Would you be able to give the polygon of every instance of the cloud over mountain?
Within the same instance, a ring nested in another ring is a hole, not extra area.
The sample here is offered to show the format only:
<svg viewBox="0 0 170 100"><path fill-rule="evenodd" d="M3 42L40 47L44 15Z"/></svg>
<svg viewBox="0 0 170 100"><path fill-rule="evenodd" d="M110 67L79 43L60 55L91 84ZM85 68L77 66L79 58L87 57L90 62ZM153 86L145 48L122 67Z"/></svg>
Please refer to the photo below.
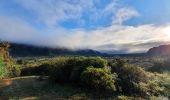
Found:
<svg viewBox="0 0 170 100"><path fill-rule="evenodd" d="M164 30L170 27L170 25L166 23L166 24L157 25L153 24L131 25L124 24L125 22L139 16L143 16L136 9L130 6L124 4L119 0L108 0L108 3L101 0L89 0L88 2L85 0L30 0L27 2L24 0L17 0L13 1L17 6L23 9L25 13L30 16L25 16L21 10L19 14L14 11L18 11L18 8L14 8L14 10L9 9L9 14L5 12L4 8L0 8L0 39L19 43L24 43L43 46L58 47L65 47L73 49L87 48L99 50L104 51L117 51L119 50L123 52L141 52L146 51L148 47L156 46L162 43L169 43L170 36ZM1 3L6 5L6 2L2 0Z"/></svg>

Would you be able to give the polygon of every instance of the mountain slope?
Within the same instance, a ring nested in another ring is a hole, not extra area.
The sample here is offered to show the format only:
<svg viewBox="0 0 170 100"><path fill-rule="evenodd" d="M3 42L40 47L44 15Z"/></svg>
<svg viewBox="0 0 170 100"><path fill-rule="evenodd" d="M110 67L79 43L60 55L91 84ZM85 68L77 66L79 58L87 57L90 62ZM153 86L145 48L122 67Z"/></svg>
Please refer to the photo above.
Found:
<svg viewBox="0 0 170 100"><path fill-rule="evenodd" d="M147 54L151 56L170 56L170 45L161 45L157 47L154 47L148 50Z"/></svg>
<svg viewBox="0 0 170 100"><path fill-rule="evenodd" d="M64 48L52 48L42 47L34 46L30 45L20 44L11 43L10 46L10 55L14 57L22 57L37 56L49 56L64 55L82 55L86 56L99 55L103 55L103 54L97 51L89 49L81 50L72 50Z"/></svg>

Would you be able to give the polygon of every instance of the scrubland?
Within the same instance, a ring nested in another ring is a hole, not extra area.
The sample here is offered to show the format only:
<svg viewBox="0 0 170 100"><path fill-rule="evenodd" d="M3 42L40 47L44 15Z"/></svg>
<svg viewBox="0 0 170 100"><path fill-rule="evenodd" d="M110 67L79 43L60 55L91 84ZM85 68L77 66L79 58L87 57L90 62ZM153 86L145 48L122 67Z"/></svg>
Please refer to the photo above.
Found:
<svg viewBox="0 0 170 100"><path fill-rule="evenodd" d="M159 99L168 99L170 96L170 67L169 58L163 59L162 57L152 58L130 57L132 58L126 57L122 58L114 57L86 57L80 56L76 57L68 56L70 57L64 56L66 57L52 57L54 58L46 57L36 57L14 58L12 62L13 68L6 67L1 57L0 61L1 69L0 76L1 74L0 89L0 99L8 100L44 100L67 99L114 99L118 100L135 99L148 99L152 100Z"/></svg>

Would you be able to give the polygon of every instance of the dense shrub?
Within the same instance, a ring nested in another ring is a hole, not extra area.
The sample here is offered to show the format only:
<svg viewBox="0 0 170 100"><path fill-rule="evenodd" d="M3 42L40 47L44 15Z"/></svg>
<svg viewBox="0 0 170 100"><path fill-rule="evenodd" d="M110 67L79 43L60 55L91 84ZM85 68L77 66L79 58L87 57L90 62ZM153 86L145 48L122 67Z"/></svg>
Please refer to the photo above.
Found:
<svg viewBox="0 0 170 100"><path fill-rule="evenodd" d="M3 60L1 56L0 57L0 79L1 79L7 76L7 72L8 73Z"/></svg>
<svg viewBox="0 0 170 100"><path fill-rule="evenodd" d="M76 86L82 86L87 89L95 91L95 93L110 94L116 93L124 95L135 96L139 96L146 97L144 96L154 95L158 96L162 91L163 89L157 81L155 81L154 75L151 75L151 73L147 72L143 69L140 67L130 64L127 63L126 60L121 59L117 59L109 60L109 62L106 60L99 57L61 57L53 59L50 61L42 64L35 67L23 68L21 74L22 75L48 75L50 80L54 81L53 82L74 84Z"/></svg>
<svg viewBox="0 0 170 100"><path fill-rule="evenodd" d="M51 76L50 74L52 80L63 82L69 81L74 82L78 82L80 80L80 76L83 71L89 66L92 66L96 68L102 68L106 67L107 63L107 61L99 57L71 57L73 58L69 58L61 59L52 64L53 65L52 69L51 73L52 71Z"/></svg>
<svg viewBox="0 0 170 100"><path fill-rule="evenodd" d="M106 71L101 68L97 68L89 67L81 74L81 81L83 85L84 86L89 89L94 90L96 91L94 92L109 93L114 93L116 90L115 84L113 83L115 83L114 79L115 81L115 76L111 75L112 74Z"/></svg>
<svg viewBox="0 0 170 100"><path fill-rule="evenodd" d="M115 64L112 64L111 69L112 72L117 73L118 77L118 81L117 79L116 84L118 91L126 95L138 96L142 96L157 95L161 92L161 87L155 82L153 85L154 76L151 76L149 72L147 72L143 69L140 67L135 66L130 64L125 63L125 62L121 60L119 61L113 63Z"/></svg>
<svg viewBox="0 0 170 100"><path fill-rule="evenodd" d="M19 66L14 63L13 64L8 70L9 74L9 77L16 77L20 76L21 72L20 66Z"/></svg>
<svg viewBox="0 0 170 100"><path fill-rule="evenodd" d="M107 61L99 57L91 57L87 58L78 59L81 60L77 62L77 64L72 65L74 66L71 73L70 77L70 81L71 80L75 82L80 79L80 76L83 71L89 66L92 66L96 68L103 68L107 66ZM70 61L73 62L75 61ZM73 60L75 60L74 58Z"/></svg>
<svg viewBox="0 0 170 100"><path fill-rule="evenodd" d="M50 73L50 71L51 65L47 63L34 67L30 67L22 68L21 71L21 76L25 76L38 75L47 75L47 77Z"/></svg>
<svg viewBox="0 0 170 100"><path fill-rule="evenodd" d="M67 81L75 82L75 83L79 81L80 80L80 76L83 71L89 66L93 66L97 68L102 68L107 66L107 61L99 57L60 57L52 59L51 60L51 61L45 63L39 64L41 65L36 65L33 67L28 67L22 68L21 73L22 76L35 75L46 75L50 76L50 79L57 82L69 82ZM21 61L18 62L21 63Z"/></svg>
<svg viewBox="0 0 170 100"><path fill-rule="evenodd" d="M156 82L152 82L154 83L158 83L162 86L164 87L163 92L165 94L165 98L166 97L170 98L170 73L165 73L161 74L157 73L154 73L154 76L158 79L154 81L158 81Z"/></svg>
<svg viewBox="0 0 170 100"><path fill-rule="evenodd" d="M7 62L10 63L10 64L5 64L4 59L3 61L2 57L0 57L0 79L3 78L15 77L20 75L20 68L17 66L12 62ZM12 63L13 64L11 64L11 63ZM8 65L8 66L7 67L7 65Z"/></svg>
<svg viewBox="0 0 170 100"><path fill-rule="evenodd" d="M148 69L149 71L154 72L162 73L166 71L170 71L170 64L169 60L164 60L166 61L160 61L154 62L154 65Z"/></svg>

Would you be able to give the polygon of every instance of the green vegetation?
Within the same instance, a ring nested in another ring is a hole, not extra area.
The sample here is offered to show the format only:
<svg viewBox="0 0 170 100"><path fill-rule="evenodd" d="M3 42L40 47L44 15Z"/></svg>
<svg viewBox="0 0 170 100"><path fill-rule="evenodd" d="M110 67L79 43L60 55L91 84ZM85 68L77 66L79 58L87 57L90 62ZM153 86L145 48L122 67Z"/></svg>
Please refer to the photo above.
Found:
<svg viewBox="0 0 170 100"><path fill-rule="evenodd" d="M165 59L167 60L159 60L155 61L153 66L148 69L149 71L154 72L162 73L165 72L169 72L170 70L170 61L169 63L170 59Z"/></svg>
<svg viewBox="0 0 170 100"><path fill-rule="evenodd" d="M70 58L62 58L58 59L49 66L48 68L51 68L49 72L50 74L50 78L55 81L62 82L74 82L76 83L80 81L80 78L81 74L87 67L92 66L95 68L102 68L104 69L106 67L107 63L105 60L99 57L96 58L92 57L87 58L85 57L72 57Z"/></svg>
<svg viewBox="0 0 170 100"><path fill-rule="evenodd" d="M111 75L111 73L108 73L110 72L104 70L101 68L94 68L91 66L92 67L88 67L85 71L83 71L80 77L81 81L82 84L84 84L82 85L88 89L93 90L94 90L95 93L104 94L108 93L110 94L114 94L115 90L116 92L115 81L116 77L115 75Z"/></svg>
<svg viewBox="0 0 170 100"><path fill-rule="evenodd" d="M115 73L117 73L118 77L118 81L116 81L117 88L120 90L117 90L125 95L136 96L144 97L149 97L153 95L156 96L163 95L163 87L162 87L157 83L159 82L155 82L155 78L153 74L152 76L152 73L147 72L143 69L141 67L135 66L131 64L126 63L124 60L118 59L117 58L116 62L111 65L111 71Z"/></svg>
<svg viewBox="0 0 170 100"><path fill-rule="evenodd" d="M8 49L9 45L5 43L0 43L0 79L6 78L15 77L20 75L20 70L19 66L14 63L16 62L13 62L8 53Z"/></svg>
<svg viewBox="0 0 170 100"><path fill-rule="evenodd" d="M54 58L29 58L21 59L21 58L14 60L19 64L11 68L15 68L14 71L9 72L19 73L12 76L17 76L21 72L20 76L38 76L27 88L23 84L27 85L25 81L32 80L28 78L27 80L18 78L17 79L20 85L23 93L22 96L19 96L20 92L19 89L13 88L13 90L5 91L2 92L5 97L9 97L13 98L20 97L34 97L39 100L42 100L42 98L53 99L59 97L66 98L70 98L74 97L79 98L86 98L84 99L93 98L97 99L101 98L106 99L106 98L122 100L137 99L147 99L166 98L170 97L170 75L167 69L165 69L160 73L156 73L159 71L151 71L148 69L153 69L156 64L155 64L153 60L146 60L154 65L148 68L143 67L136 63L130 63L130 58L126 59L122 58L116 59L118 58L107 58L107 59L99 57L58 57ZM40 84L45 82L45 85ZM167 63L162 65L168 65ZM19 65L21 67L15 67ZM13 84L16 82L13 80ZM12 85L8 87L10 89ZM137 60L137 58L134 59ZM141 58L140 61L141 64Z"/></svg>
<svg viewBox="0 0 170 100"><path fill-rule="evenodd" d="M7 76L7 72L3 59L1 55L0 58L0 79L1 79Z"/></svg>
<svg viewBox="0 0 170 100"><path fill-rule="evenodd" d="M80 99L86 99L87 97L90 98L90 95L85 93L81 89L72 87L72 86L57 84L49 83L47 80L39 81L39 77L37 76L28 76L26 77L21 77L13 78L8 81L10 81L12 82L10 86L5 87L3 92L1 93L0 94L0 100L48 100L65 99L69 99L67 98L79 100Z"/></svg>

